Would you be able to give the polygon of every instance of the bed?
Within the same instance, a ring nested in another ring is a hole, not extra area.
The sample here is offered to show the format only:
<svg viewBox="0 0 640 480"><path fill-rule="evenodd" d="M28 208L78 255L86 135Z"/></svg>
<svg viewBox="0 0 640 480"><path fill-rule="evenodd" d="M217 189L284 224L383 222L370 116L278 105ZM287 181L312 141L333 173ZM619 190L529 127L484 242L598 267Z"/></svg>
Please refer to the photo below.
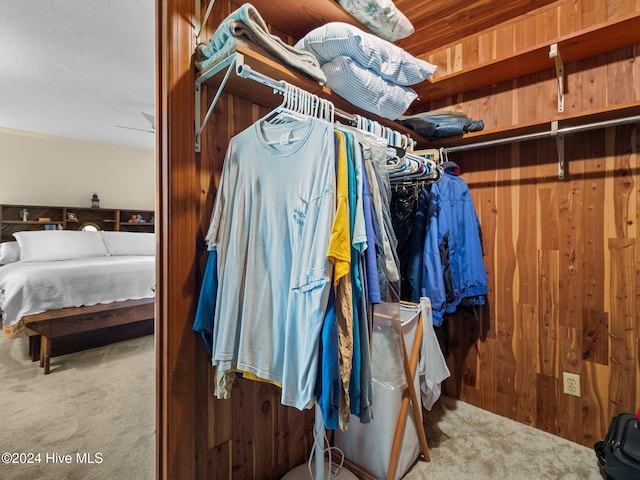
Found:
<svg viewBox="0 0 640 480"><path fill-rule="evenodd" d="M153 233L66 231L29 231L15 233L16 242L7 242L0 244L0 306L5 338L42 335L41 362L47 374L51 339L70 334L152 318L155 280L155 241Z"/></svg>

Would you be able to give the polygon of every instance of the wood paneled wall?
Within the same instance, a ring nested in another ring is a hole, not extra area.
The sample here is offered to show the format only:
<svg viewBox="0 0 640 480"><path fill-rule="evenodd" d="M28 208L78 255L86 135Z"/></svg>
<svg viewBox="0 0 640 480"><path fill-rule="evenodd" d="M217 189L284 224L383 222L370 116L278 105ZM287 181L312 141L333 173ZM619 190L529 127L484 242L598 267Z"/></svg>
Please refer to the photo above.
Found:
<svg viewBox="0 0 640 480"><path fill-rule="evenodd" d="M559 181L556 139L536 140L451 154L451 159L458 162L470 187L482 225L484 250L491 291L479 322L472 316L459 314L449 319L449 333L440 335L449 350L448 359L454 376L446 383L446 392L480 407L589 446L604 436L610 418L621 411L635 412L640 405L640 279L640 251L636 251L639 196L638 189L638 155L640 123L565 135L566 178ZM572 0L557 2L541 12L469 38L433 54L432 58L446 58L451 68L476 63L562 35L639 9L637 0L621 1ZM452 107L486 123L486 129L543 121L557 115L555 71L550 70L438 102L433 108ZM640 44L564 66L567 74L565 109L571 114L640 100ZM563 393L562 371L580 374L582 395L578 398Z"/></svg>
<svg viewBox="0 0 640 480"><path fill-rule="evenodd" d="M445 386L446 392L480 407L589 446L604 436L610 417L621 412L635 412L640 404L640 320L640 250L637 246L640 197L639 174L640 123L575 134L565 137L565 151L570 170L564 181L557 181L556 140L546 139L461 153L451 157L461 165L464 177L470 186L483 231L483 245L489 280L489 297L478 322L472 315L458 314L449 319L449 333L440 335L448 349L452 377ZM562 371L580 375L582 396L578 398L563 393Z"/></svg>
<svg viewBox="0 0 640 480"><path fill-rule="evenodd" d="M640 10L640 0L561 0L520 18L460 40L445 47L419 55L438 66L435 76L444 75L499 59L570 34ZM473 118L483 119L487 129L534 122L557 115L557 94L555 69L551 69L535 75L530 75L452 98L446 98L432 103L427 110L453 106ZM640 100L640 65L636 60L640 46L636 45L607 54L600 55L578 62L565 65L565 115Z"/></svg>
<svg viewBox="0 0 640 480"><path fill-rule="evenodd" d="M480 214L491 291L480 321L460 315L449 320L448 356L454 376L446 385L447 392L481 407L588 445L603 435L610 415L640 404L638 365L639 336L638 271L640 253L636 251L638 203L638 126L626 126L576 135L566 139L567 179L558 181L554 140L543 140L457 154ZM158 0L158 185L159 259L158 276L158 478L275 479L305 460L311 446L312 413L281 407L277 389L253 382L238 382L229 402L213 398L213 375L203 343L191 329L206 258L204 239L228 139L262 115L260 107L223 94L203 136L203 153L195 155L193 116L194 74L192 55L195 47L194 0ZM555 114L555 76L551 70L436 103L432 107L455 106L473 118L484 118L488 128L540 120ZM543 16L522 18L527 27L505 26L469 39L453 47L462 62L495 54L510 45L535 43L542 31L562 32L584 27L592 15L602 19L637 6L640 0L571 0L556 2ZM566 105L575 111L640 99L637 46L567 66L568 86ZM583 397L571 397L561 394L561 371L581 374ZM214 26L239 5L229 1L216 1L209 25Z"/></svg>

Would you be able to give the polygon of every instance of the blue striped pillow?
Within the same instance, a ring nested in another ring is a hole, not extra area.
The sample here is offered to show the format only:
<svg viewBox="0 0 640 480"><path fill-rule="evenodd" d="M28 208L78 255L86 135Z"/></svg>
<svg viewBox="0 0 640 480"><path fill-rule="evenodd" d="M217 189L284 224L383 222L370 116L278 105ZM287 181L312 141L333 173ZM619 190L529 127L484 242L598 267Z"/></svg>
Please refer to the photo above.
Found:
<svg viewBox="0 0 640 480"><path fill-rule="evenodd" d="M296 43L295 47L309 52L315 55L321 65L331 61L340 56L347 56L364 68L370 69L389 82L405 86L413 85L421 82L434 73L436 66L413 56L401 48L372 34L367 33L352 25L340 22L331 22L311 31Z"/></svg>
<svg viewBox="0 0 640 480"><path fill-rule="evenodd" d="M391 83L370 70L364 68L347 56L339 56L321 67L327 78L326 86L355 106L384 118L394 120L403 114L417 97L416 92L410 88Z"/></svg>

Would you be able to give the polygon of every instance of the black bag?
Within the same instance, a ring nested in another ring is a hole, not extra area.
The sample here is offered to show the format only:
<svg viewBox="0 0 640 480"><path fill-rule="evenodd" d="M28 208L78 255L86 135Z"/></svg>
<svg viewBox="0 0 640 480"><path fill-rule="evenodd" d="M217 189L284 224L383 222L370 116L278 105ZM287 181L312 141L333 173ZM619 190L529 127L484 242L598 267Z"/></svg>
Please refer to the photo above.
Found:
<svg viewBox="0 0 640 480"><path fill-rule="evenodd" d="M594 446L595 453L600 463L604 468L608 478L615 480L640 480L640 430L636 415L625 413L615 416L611 421L608 432L604 440L596 442Z"/></svg>

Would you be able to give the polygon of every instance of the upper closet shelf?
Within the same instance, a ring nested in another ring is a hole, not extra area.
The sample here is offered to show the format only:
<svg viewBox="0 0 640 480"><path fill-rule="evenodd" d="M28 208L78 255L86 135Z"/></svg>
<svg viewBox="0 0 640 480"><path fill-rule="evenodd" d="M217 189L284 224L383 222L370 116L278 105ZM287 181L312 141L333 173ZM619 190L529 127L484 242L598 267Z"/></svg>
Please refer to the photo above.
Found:
<svg viewBox="0 0 640 480"><path fill-rule="evenodd" d="M578 114L568 114L558 115L548 120L480 131L466 134L462 136L451 137L429 141L429 148L435 148L444 147L450 152L493 146L546 136L554 136L553 125L557 128L558 133L567 133L572 130L576 131L598 127L602 128L611 125L626 123L635 123L640 121L640 102L631 102L614 106L585 111Z"/></svg>
<svg viewBox="0 0 640 480"><path fill-rule="evenodd" d="M497 129L487 132L477 132L469 134L462 139L445 139L439 142L440 149L445 154L478 148L492 147L500 145L551 137L556 139L558 155L558 179L564 179L565 171L565 156L564 139L567 134L640 122L640 102L633 102L612 107L583 112L577 115L561 115L548 122L540 122ZM455 142L454 146L449 146L451 140Z"/></svg>
<svg viewBox="0 0 640 480"><path fill-rule="evenodd" d="M437 72L425 82L414 87L419 96L419 104L422 106L428 102L479 89L530 74L554 68L557 62L550 53L556 49L563 63L569 63L608 52L640 42L640 11L559 38L554 41L546 42L514 54L439 77ZM419 112L413 105L412 111Z"/></svg>
<svg viewBox="0 0 640 480"><path fill-rule="evenodd" d="M358 26L362 30L369 30L345 10L334 0L299 0L287 2L281 2L270 0L253 0L249 2L254 6L273 28L291 37L297 41L310 31L329 22L343 22ZM286 8L282 7L286 4Z"/></svg>
<svg viewBox="0 0 640 480"><path fill-rule="evenodd" d="M253 71L276 81L282 80L332 102L336 108L350 114L355 114L365 117L413 138L420 146L428 143L427 139L417 134L413 131L391 120L381 118L371 113L359 109L329 89L269 58L244 46L239 45L196 76L195 118L196 128L196 151L200 151L201 133L222 91L244 98L253 103L271 108L275 107L281 103L281 98L275 95L272 86L267 82L263 84L242 77L242 69ZM217 93L203 118L202 91L202 84L215 88Z"/></svg>

